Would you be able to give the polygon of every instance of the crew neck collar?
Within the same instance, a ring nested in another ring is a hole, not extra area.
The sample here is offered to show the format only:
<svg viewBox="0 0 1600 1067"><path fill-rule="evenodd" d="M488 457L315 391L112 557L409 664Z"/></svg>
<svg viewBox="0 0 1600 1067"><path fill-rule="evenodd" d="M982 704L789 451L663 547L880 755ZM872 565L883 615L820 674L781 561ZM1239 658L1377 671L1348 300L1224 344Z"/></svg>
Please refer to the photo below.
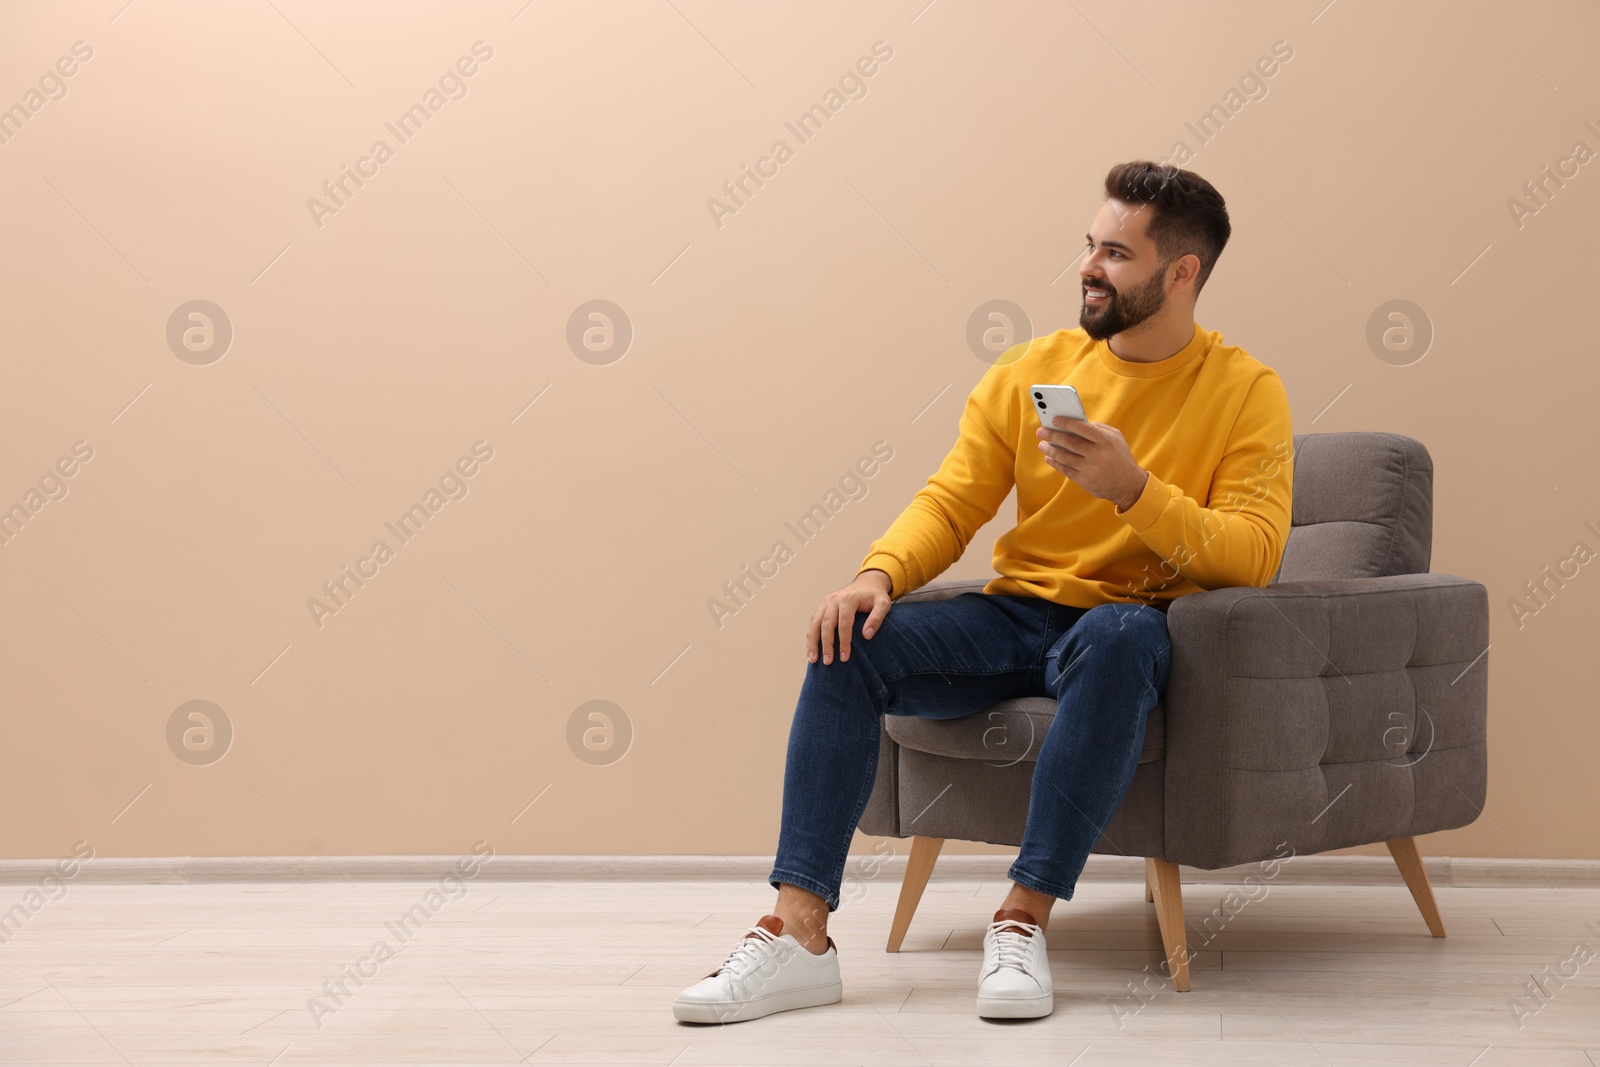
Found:
<svg viewBox="0 0 1600 1067"><path fill-rule="evenodd" d="M1094 345L1104 365L1113 372L1127 377L1142 378L1154 378L1172 373L1192 362L1208 347L1209 338L1196 322L1193 335L1185 347L1169 357L1152 362L1125 361L1110 350L1107 340L1097 340Z"/></svg>

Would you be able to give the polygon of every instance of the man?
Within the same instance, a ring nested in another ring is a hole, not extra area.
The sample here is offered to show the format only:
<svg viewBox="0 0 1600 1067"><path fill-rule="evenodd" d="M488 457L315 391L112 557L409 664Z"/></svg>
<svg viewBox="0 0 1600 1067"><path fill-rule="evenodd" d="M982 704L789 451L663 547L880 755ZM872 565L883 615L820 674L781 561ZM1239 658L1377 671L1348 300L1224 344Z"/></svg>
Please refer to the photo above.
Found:
<svg viewBox="0 0 1600 1067"><path fill-rule="evenodd" d="M935 474L867 554L853 582L823 599L805 634L808 664L788 743L780 840L770 883L779 891L773 911L751 927L717 970L679 994L673 1014L686 1022L737 1021L841 1000L837 952L826 932L828 913L836 909L849 844L874 783L883 713L955 719L1022 696L1054 696L1059 708L1037 753L1025 833L1006 894L986 931L976 1006L982 1017L1037 1017L1051 1013L1054 994L1044 935L1055 899L1070 899L1087 857L1127 792L1141 751L1147 714L1164 693L1171 661L1165 610L1175 597L1222 586L1266 586L1278 570L1291 518L1292 432L1287 394L1276 372L1194 322L1194 303L1231 233L1224 200L1210 184L1192 172L1141 161L1112 167L1079 270L1084 296L1077 330L1061 330L1007 350L968 395L956 442ZM943 573L996 511L1015 484L1018 523L995 542L993 579L980 591L890 608L894 600ZM1043 428L1028 388L1035 383L1073 383L1090 418Z"/></svg>

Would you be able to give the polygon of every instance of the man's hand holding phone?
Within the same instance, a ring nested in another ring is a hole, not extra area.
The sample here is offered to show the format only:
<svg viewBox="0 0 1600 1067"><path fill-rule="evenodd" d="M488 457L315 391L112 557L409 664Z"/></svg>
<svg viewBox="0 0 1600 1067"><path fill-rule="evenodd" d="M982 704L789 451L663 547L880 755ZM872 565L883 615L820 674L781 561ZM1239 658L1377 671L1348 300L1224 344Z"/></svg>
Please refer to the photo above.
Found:
<svg viewBox="0 0 1600 1067"><path fill-rule="evenodd" d="M1149 476L1135 459L1121 432L1114 426L1076 417L1084 411L1075 390L1068 386L1035 386L1031 389L1031 403L1042 422L1035 435L1047 463L1097 497L1109 500L1125 512L1139 499ZM1054 413L1068 410L1066 415Z"/></svg>
<svg viewBox="0 0 1600 1067"><path fill-rule="evenodd" d="M820 646L823 664L832 663L836 632L841 661L848 660L855 616L861 612L869 613L863 628L863 638L871 639L890 609L892 583L887 573L876 569L869 569L858 574L851 583L827 595L810 621L806 638L806 659L815 663Z"/></svg>

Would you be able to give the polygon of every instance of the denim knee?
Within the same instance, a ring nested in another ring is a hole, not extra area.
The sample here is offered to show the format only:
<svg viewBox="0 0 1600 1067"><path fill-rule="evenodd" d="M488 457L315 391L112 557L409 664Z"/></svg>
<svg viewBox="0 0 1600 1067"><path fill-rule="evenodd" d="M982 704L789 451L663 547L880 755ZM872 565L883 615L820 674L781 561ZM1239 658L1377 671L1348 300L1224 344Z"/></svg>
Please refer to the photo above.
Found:
<svg viewBox="0 0 1600 1067"><path fill-rule="evenodd" d="M1077 643L1085 647L1091 644L1101 645L1104 649L1133 649L1159 652L1169 644L1166 614L1157 609L1146 605L1107 603L1092 607L1074 624L1057 644L1057 651L1069 644Z"/></svg>
<svg viewBox="0 0 1600 1067"><path fill-rule="evenodd" d="M1093 607L1083 614L1049 651L1046 673L1047 684L1055 684L1081 656L1093 649L1098 661L1113 657L1139 666L1153 658L1158 688L1164 686L1170 659L1170 640L1165 613L1156 608L1141 604L1105 603Z"/></svg>

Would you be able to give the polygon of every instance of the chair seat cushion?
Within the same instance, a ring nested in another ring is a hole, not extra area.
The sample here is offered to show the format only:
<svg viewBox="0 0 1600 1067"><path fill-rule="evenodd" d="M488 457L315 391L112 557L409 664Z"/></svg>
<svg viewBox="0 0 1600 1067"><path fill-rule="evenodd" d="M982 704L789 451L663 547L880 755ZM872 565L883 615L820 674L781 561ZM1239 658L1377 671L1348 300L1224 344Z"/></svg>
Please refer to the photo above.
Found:
<svg viewBox="0 0 1600 1067"><path fill-rule="evenodd" d="M983 760L1002 766L1022 761L1033 762L1058 708L1054 699L1046 697L1024 697L999 702L986 711L954 719L938 719L901 715L884 715L884 728L894 742L916 751L953 758ZM1145 735L1138 762L1142 764L1164 758L1164 700L1157 703L1147 715Z"/></svg>

